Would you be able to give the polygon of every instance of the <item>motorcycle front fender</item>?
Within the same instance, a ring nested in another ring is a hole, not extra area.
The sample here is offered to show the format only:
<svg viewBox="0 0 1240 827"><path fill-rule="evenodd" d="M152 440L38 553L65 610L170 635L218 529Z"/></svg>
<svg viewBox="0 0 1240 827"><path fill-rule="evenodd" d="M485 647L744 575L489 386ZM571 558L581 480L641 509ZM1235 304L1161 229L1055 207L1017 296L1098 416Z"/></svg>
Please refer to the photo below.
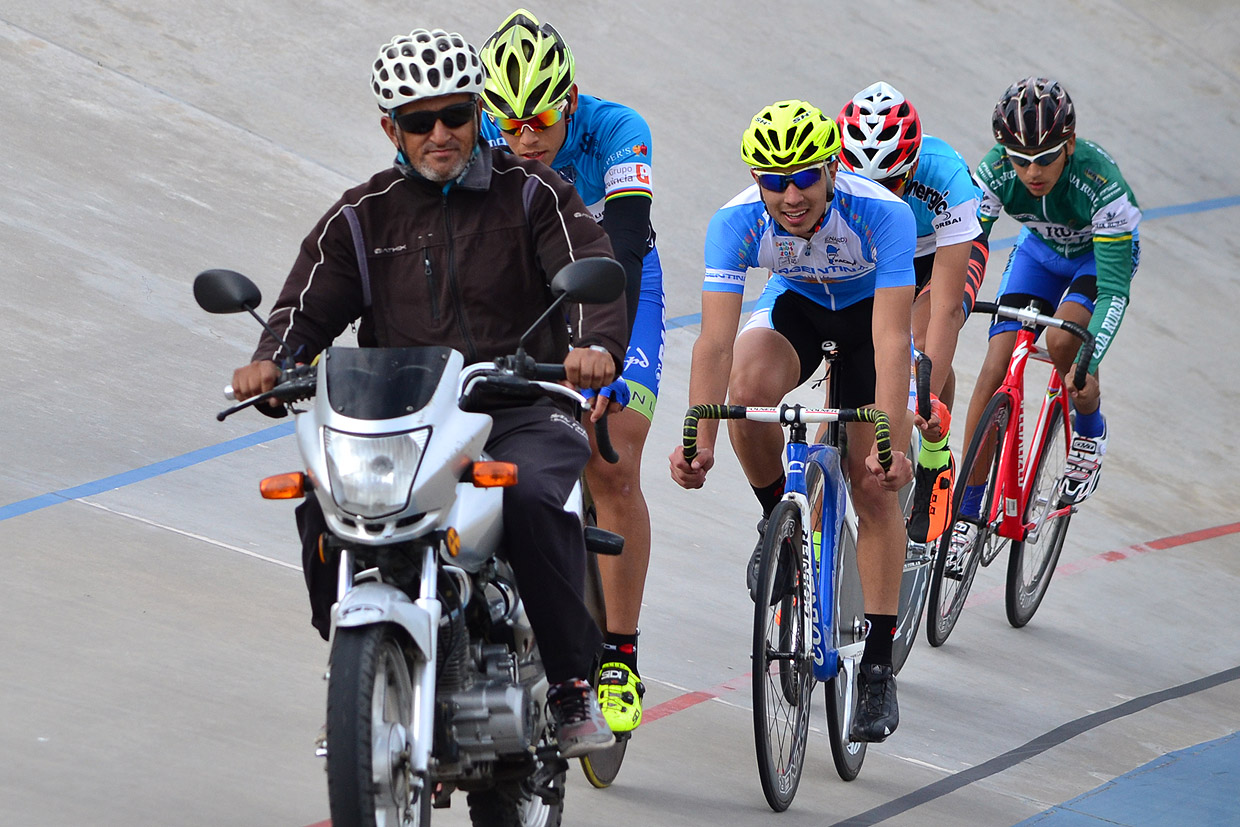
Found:
<svg viewBox="0 0 1240 827"><path fill-rule="evenodd" d="M416 604L403 592L387 584L375 582L362 582L351 588L333 608L334 628L367 626L382 623L393 623L406 630L414 644L427 658L433 658L432 635L438 620L428 610Z"/></svg>

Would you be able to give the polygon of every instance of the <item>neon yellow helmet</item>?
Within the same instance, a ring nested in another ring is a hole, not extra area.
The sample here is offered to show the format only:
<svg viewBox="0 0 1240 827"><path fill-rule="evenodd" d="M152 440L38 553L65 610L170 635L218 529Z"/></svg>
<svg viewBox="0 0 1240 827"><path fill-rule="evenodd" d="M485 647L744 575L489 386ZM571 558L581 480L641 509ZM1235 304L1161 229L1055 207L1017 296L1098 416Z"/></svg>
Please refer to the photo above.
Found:
<svg viewBox="0 0 1240 827"><path fill-rule="evenodd" d="M836 123L811 104L800 100L788 100L774 103L760 110L742 134L741 153L746 163L755 168L784 168L828 160L841 150L841 137Z"/></svg>
<svg viewBox="0 0 1240 827"><path fill-rule="evenodd" d="M530 11L519 9L510 15L484 45L480 56L487 75L482 96L485 108L498 117L524 119L551 108L565 98L574 83L575 65L571 51L557 31L550 24L541 24Z"/></svg>

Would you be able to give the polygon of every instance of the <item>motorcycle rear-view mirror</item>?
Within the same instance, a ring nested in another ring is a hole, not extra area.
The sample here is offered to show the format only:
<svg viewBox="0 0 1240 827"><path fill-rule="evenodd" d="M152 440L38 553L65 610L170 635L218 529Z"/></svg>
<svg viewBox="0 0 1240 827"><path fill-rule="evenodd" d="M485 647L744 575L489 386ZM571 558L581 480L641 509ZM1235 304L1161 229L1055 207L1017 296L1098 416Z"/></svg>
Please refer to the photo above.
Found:
<svg viewBox="0 0 1240 827"><path fill-rule="evenodd" d="M626 284L625 271L619 263L609 258L592 257L573 261L560 270L551 282L552 293L557 296L563 295L570 301L586 304L602 304L616 300L623 294Z"/></svg>
<svg viewBox="0 0 1240 827"><path fill-rule="evenodd" d="M248 277L234 271L222 269L213 269L201 272L195 279L193 286L194 296L201 309L214 314L223 314L253 311L261 302L261 291Z"/></svg>

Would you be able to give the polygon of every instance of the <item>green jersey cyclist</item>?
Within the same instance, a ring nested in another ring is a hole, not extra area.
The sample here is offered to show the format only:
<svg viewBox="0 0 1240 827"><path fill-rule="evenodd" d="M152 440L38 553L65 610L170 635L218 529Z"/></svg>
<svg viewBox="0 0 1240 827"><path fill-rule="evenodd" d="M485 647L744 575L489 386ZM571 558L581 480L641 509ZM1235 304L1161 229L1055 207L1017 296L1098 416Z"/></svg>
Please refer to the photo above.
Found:
<svg viewBox="0 0 1240 827"><path fill-rule="evenodd" d="M1074 410L1073 433L1061 496L1066 503L1080 503L1095 490L1109 434L1100 407L1099 365L1116 336L1129 300L1130 284L1138 265L1140 208L1116 163L1098 144L1075 137L1075 108L1065 88L1052 79L1029 77L1010 85L996 106L991 121L996 142L975 171L984 193L979 215L986 235L1003 210L1023 225L999 286L998 304L1014 307L1034 306L1040 311L1087 326L1096 339L1085 387L1077 388L1072 377L1080 342L1070 334L1053 328L1047 332L1047 349L1066 386ZM966 445L993 392L1000 386L1010 359L1019 322L999 319L991 326L989 348L971 399L965 434ZM978 518L984 484L967 486L960 508L963 515ZM953 529L952 550L968 547L977 531L974 525L959 521Z"/></svg>
<svg viewBox="0 0 1240 827"><path fill-rule="evenodd" d="M539 23L531 12L521 9L511 14L485 44L481 56L488 75L482 101L489 116L482 130L492 145L505 147L524 159L541 161L572 183L604 230L628 276L627 296L630 337L622 378L603 392L614 400L629 396L627 407L610 417L610 434L621 460L615 465L603 461L596 448L585 470L600 527L625 535L624 554L597 558L607 611L598 687L600 705L613 732L631 731L641 723L643 688L637 666L638 623L651 545L650 515L640 485L640 461L654 412L661 376L665 331L662 273L651 224L651 135L645 120L629 107L580 93L575 82L575 60L566 42L552 26Z"/></svg>
<svg viewBox="0 0 1240 827"><path fill-rule="evenodd" d="M764 107L743 133L741 151L755 182L716 213L707 229L701 331L692 351L689 404L775 405L816 371L822 361L824 340L838 343L840 355L832 369L842 407L876 405L890 415L894 445L907 444L912 419L908 416L915 225L910 207L888 190L864 177L838 170L839 132L836 122L805 101L788 100ZM905 532L896 492L912 478L912 463L900 452L886 473L877 462L873 427L855 423L847 425L848 453L845 460L859 522L858 559L870 628L862 660L858 714L851 735L854 740L882 742L899 722L891 653L906 545ZM758 532L784 492L783 433L779 424L734 420L727 429L734 449L763 512ZM689 464L680 445L670 455L672 478L684 488L701 488L713 463L717 421L703 421L698 428L698 456ZM767 268L772 273L753 312L737 335L748 269ZM748 570L752 593L754 556Z"/></svg>

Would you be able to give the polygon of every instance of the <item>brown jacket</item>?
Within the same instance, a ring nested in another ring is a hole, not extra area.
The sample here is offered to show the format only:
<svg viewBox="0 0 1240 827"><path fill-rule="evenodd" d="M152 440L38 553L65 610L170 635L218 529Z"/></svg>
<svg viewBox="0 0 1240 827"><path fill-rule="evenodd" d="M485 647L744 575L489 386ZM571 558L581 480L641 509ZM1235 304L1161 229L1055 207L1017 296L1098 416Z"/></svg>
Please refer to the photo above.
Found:
<svg viewBox="0 0 1240 827"><path fill-rule="evenodd" d="M514 353L520 337L551 302L549 279L566 264L580 258L612 255L611 244L572 186L547 167L483 145L462 179L446 188L393 168L346 192L307 236L270 317L270 325L287 340L298 362L308 362L357 319L359 345L387 347L447 345L463 352L467 363ZM628 340L624 297L608 304L572 308L577 346L602 345L612 354L619 373ZM531 336L526 351L538 361L561 363L569 347L563 319L552 319ZM253 358L278 360L286 354L265 332ZM349 212L355 216L367 273L363 276Z"/></svg>

